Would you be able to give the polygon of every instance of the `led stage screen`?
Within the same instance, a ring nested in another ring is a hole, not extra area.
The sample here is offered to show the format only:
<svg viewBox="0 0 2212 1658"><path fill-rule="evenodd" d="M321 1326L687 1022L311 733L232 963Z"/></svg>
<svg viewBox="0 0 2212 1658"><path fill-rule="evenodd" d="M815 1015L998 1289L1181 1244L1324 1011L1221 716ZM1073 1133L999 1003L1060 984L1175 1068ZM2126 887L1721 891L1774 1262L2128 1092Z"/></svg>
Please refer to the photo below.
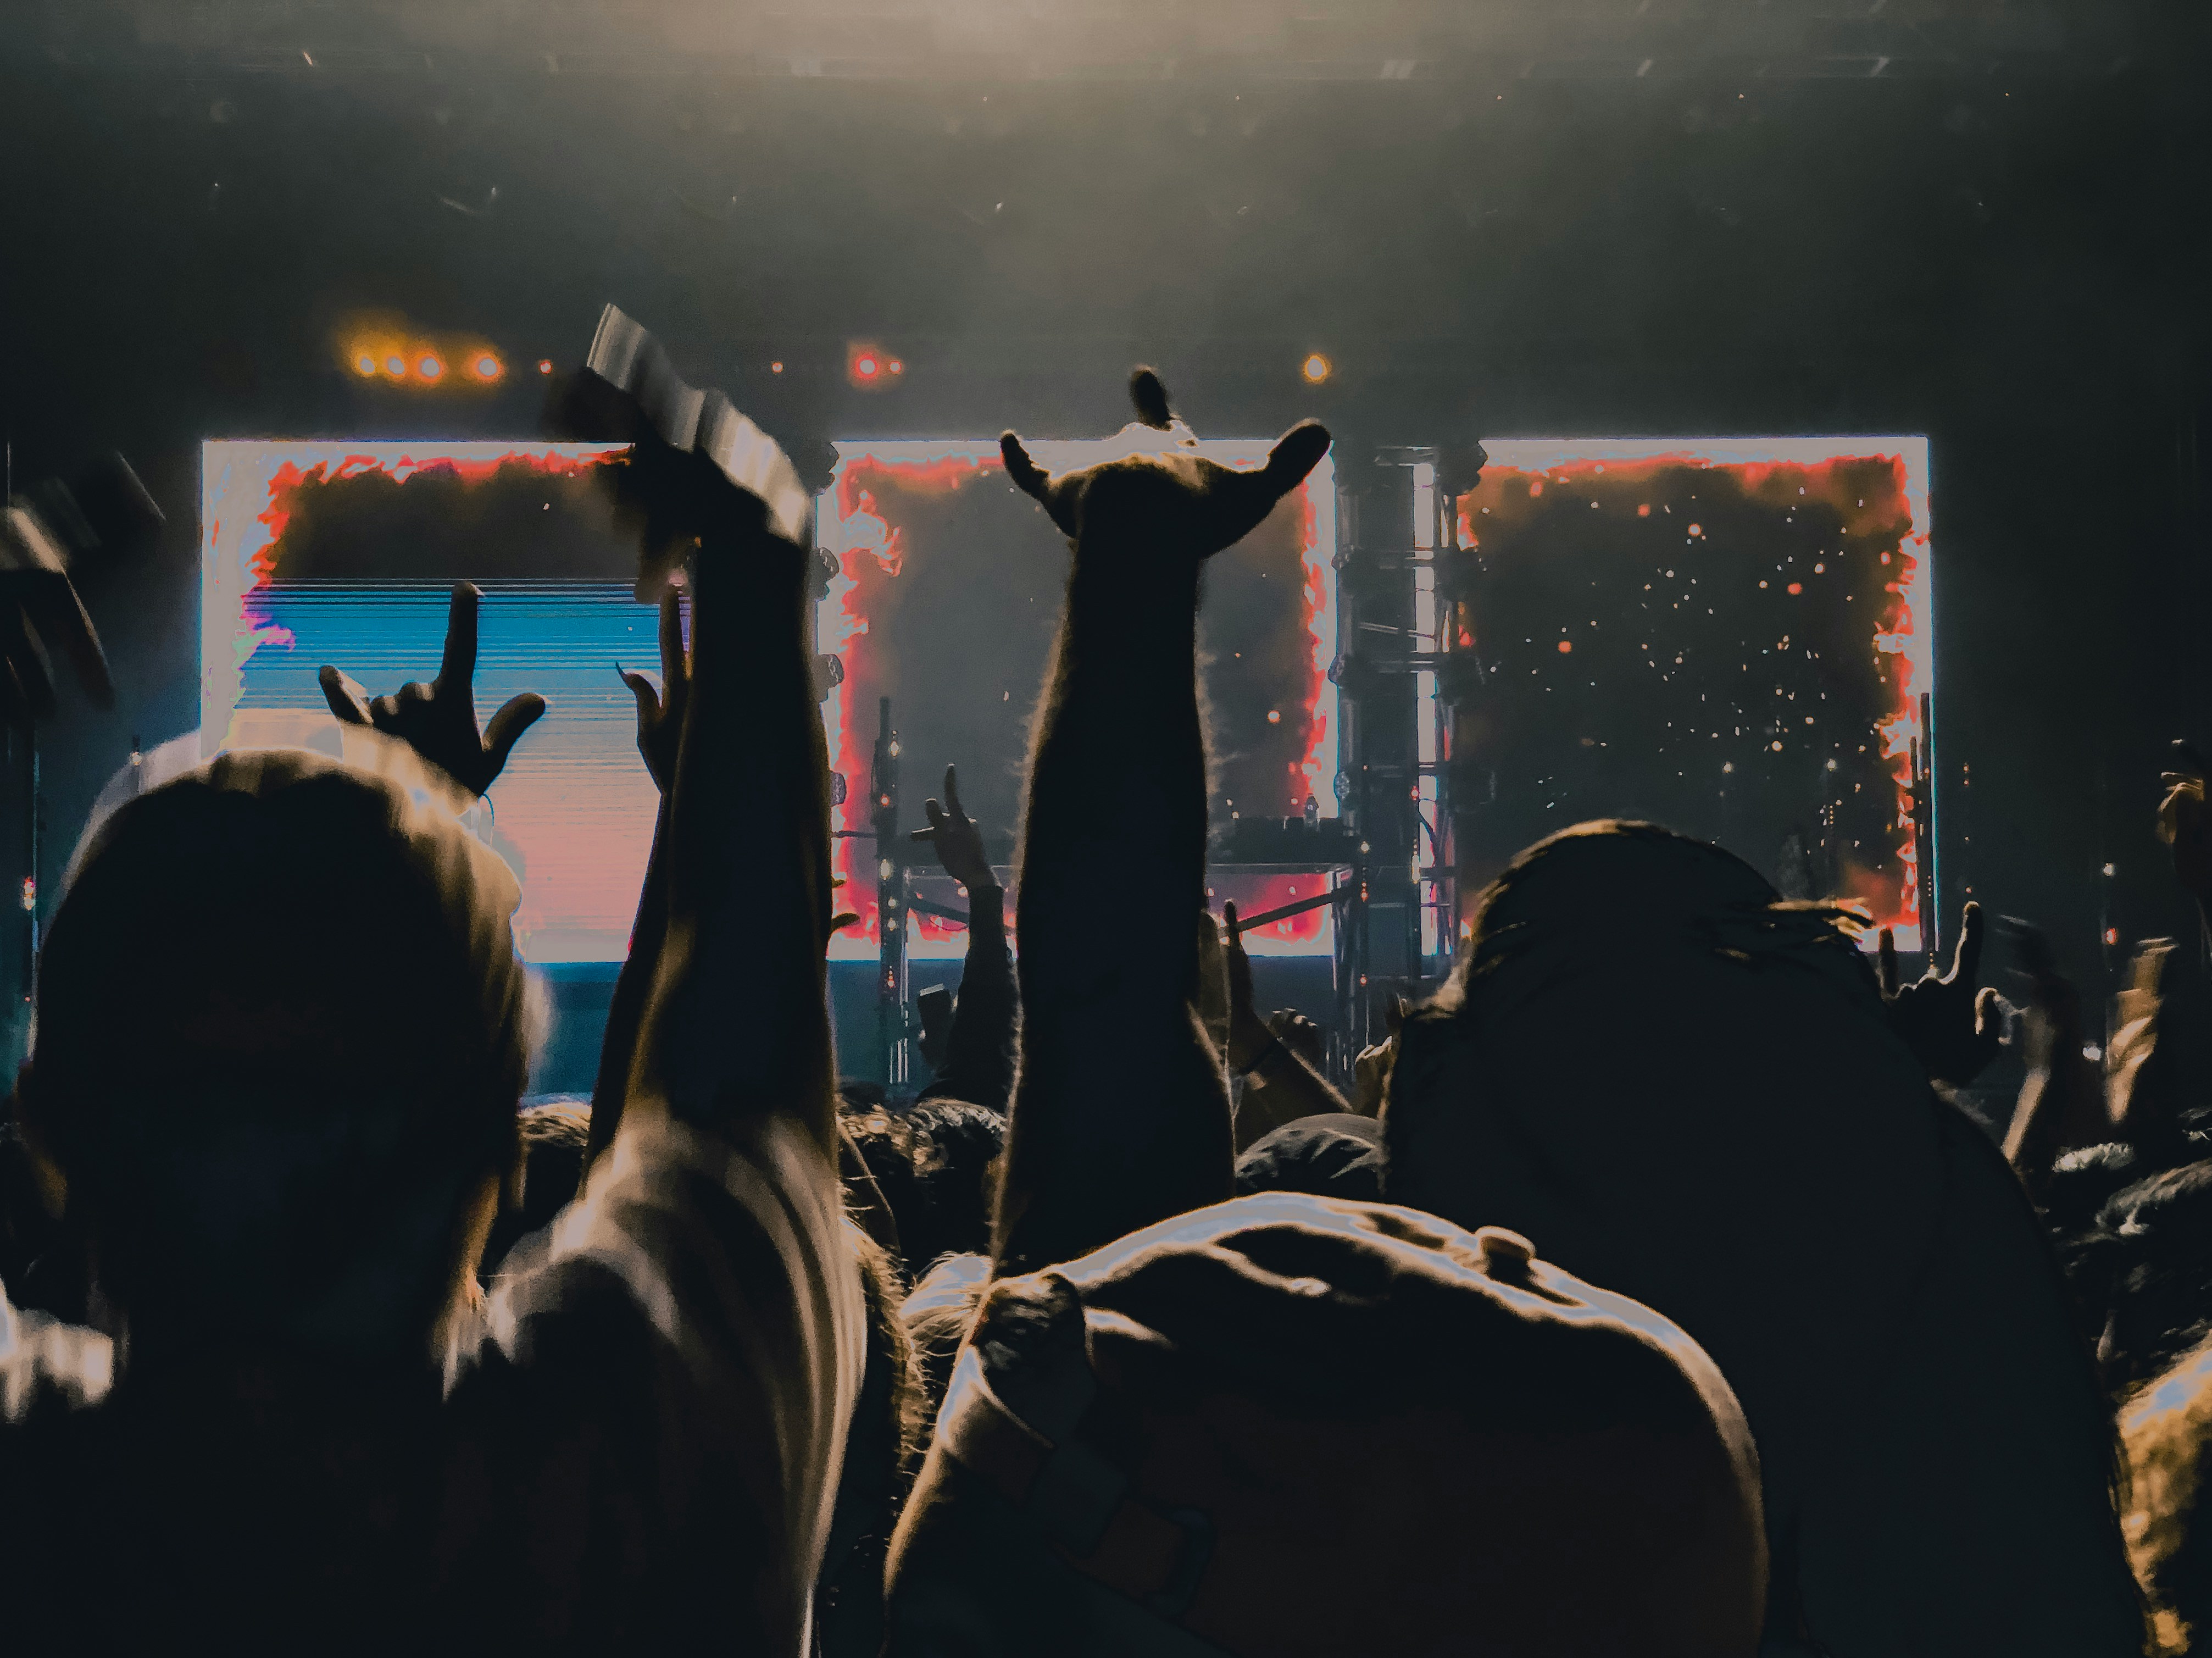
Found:
<svg viewBox="0 0 2212 1658"><path fill-rule="evenodd" d="M866 830L880 697L890 696L901 747L902 823L920 824L921 797L939 793L945 765L958 766L962 796L1002 860L1011 856L1028 733L1061 602L1067 560L1061 536L1005 477L996 440L841 442L834 481L817 510L817 540L839 567L817 615L819 649L839 656L845 673L823 706L832 764L848 780L847 826ZM1325 816L1337 815L1338 709L1328 670L1336 654L1334 472L1327 459L1261 527L1206 565L1200 621L1201 680L1212 757L1212 821L1219 844L1236 815L1282 818L1300 815L1310 795ZM835 942L833 956L874 958L878 949L873 843L850 838L838 842L842 904L862 917ZM1328 954L1334 946L1330 913L1323 908L1251 932L1247 943L1254 954ZM1291 888L1314 893L1313 875L1239 876L1231 893L1249 914L1295 901ZM961 955L966 939L960 928L917 915L908 953L921 959ZM1048 471L1080 467L1111 452L1101 443L1034 442L1031 454ZM1268 441L1205 442L1200 452L1232 467L1261 466ZM1110 926L1115 871L1099 871L1099 923ZM1110 814L1119 803L1102 797L1097 810Z"/></svg>
<svg viewBox="0 0 2212 1658"><path fill-rule="evenodd" d="M635 750L634 701L617 677L616 662L657 670L656 616L634 601L635 540L620 536L592 470L620 449L602 445L213 442L203 451L201 738L204 754L225 746L301 744L337 753L342 738L317 682L322 663L337 664L376 694L437 673L451 582L470 578L483 589L476 696L482 716L525 689L544 693L550 710L521 741L489 795L492 843L523 877L517 937L525 958L540 963L617 960L625 955L655 813L656 793Z"/></svg>
<svg viewBox="0 0 2212 1658"><path fill-rule="evenodd" d="M1462 711L1455 737L1462 789L1482 779L1476 801L1462 800L1461 867L1470 881L1486 878L1521 847L1563 826L1601 815L1646 818L1722 844L1774 878L1786 896L1850 898L1896 931L1900 949L1919 948L1917 845L1908 792L1921 694L1934 692L1928 454L1922 437L1493 442L1480 486L1456 502L1460 543L1480 551L1483 570L1474 597L1449 621L1483 661L1486 683Z"/></svg>
<svg viewBox="0 0 2212 1658"><path fill-rule="evenodd" d="M295 743L339 753L343 735L325 706L316 675L331 661L378 693L437 671L451 582L465 577L483 589L476 700L483 715L525 689L544 693L550 710L520 744L489 797L492 842L523 877L517 937L526 959L541 963L616 961L625 953L654 815L655 794L634 748L634 707L615 664L656 668L655 616L631 599L635 552L591 474L617 448L542 443L218 441L203 446L201 748ZM822 503L820 539L840 565L819 613L819 648L844 661L844 680L823 705L833 763L848 781L840 826L865 831L878 696L892 696L903 749L902 827L916 827L948 762L960 765L963 796L1004 860L1011 856L1026 737L1060 601L1066 559L1058 533L1005 480L994 442L841 445L836 482ZM1292 817L1310 794L1334 816L1337 708L1325 671L1335 651L1334 490L1327 462L1263 527L1210 565L1202 630L1219 828L1237 811ZM834 945L839 959L872 959L877 952L873 844L838 842L843 903L863 915ZM1326 911L1261 929L1250 941L1254 954L1325 954L1333 944ZM1232 894L1252 912L1314 890L1310 876L1239 878ZM964 931L929 920L908 941L917 958L960 956ZM1085 465L1096 446L1040 442L1032 448L1046 466ZM1265 443L1208 443L1214 459L1256 466ZM1112 871L1101 871L1101 924L1109 924Z"/></svg>

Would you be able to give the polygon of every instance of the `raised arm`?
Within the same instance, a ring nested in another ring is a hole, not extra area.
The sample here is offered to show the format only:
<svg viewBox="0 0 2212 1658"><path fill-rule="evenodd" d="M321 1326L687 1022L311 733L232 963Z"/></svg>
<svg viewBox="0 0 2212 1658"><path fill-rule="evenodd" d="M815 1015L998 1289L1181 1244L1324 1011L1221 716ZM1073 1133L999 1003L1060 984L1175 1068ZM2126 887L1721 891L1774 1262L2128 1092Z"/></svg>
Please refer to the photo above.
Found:
<svg viewBox="0 0 2212 1658"><path fill-rule="evenodd" d="M1001 442L1010 479L1036 499L1073 545L1073 561L1029 769L1017 917L1023 1028L1021 1058L995 1232L994 1267L1002 1275L1073 1257L1148 1222L1229 1197L1233 1176L1225 1070L1192 1004L1197 966L1194 927L1204 901L1206 765L1195 686L1195 616L1201 562L1253 530L1327 452L1328 433L1309 423L1284 437L1262 472L1239 474L1199 458L1172 434L1164 391L1146 370L1131 383L1143 424L1126 430L1127 456L1059 478L1044 475L1011 432Z"/></svg>
<svg viewBox="0 0 2212 1658"><path fill-rule="evenodd" d="M833 1056L826 997L825 953L832 923L828 765L805 626L807 552L767 531L758 506L732 491L696 520L699 542L691 561L692 638L688 689L659 852L665 861L666 929L641 1017L628 1096L630 1112L648 1101L694 1126L738 1134L778 1118L803 1127L826 1157L836 1155Z"/></svg>
<svg viewBox="0 0 2212 1658"><path fill-rule="evenodd" d="M672 587L660 600L659 631L662 683L657 689L642 674L618 667L617 672L636 702L637 747L659 792L655 828L629 948L612 993L594 1087L586 1164L611 1142L617 1129L636 1052L638 1034L666 934L669 795L689 694L690 663L683 636L682 595Z"/></svg>
<svg viewBox="0 0 2212 1658"><path fill-rule="evenodd" d="M477 660L480 590L465 581L453 587L441 666L434 680L410 682L392 694L369 698L365 688L332 664L321 667L319 679L331 711L341 722L371 728L404 741L476 797L483 795L500 775L518 739L548 710L545 698L533 692L520 693L501 706L479 731L471 683Z"/></svg>
<svg viewBox="0 0 2212 1658"><path fill-rule="evenodd" d="M942 867L967 891L969 940L958 997L946 1042L945 1059L921 1097L953 1099L1005 1112L1012 1095L1018 1000L1006 933L1003 890L986 854L980 832L960 805L955 767L946 767L944 799L926 802L931 827L913 832L912 839L933 843Z"/></svg>
<svg viewBox="0 0 2212 1658"><path fill-rule="evenodd" d="M1225 952L1231 999L1228 1058L1230 1066L1246 1079L1235 1123L1236 1149L1240 1154L1271 1130L1304 1117L1350 1112L1352 1108L1341 1094L1279 1036L1256 1009L1250 962L1242 942L1242 928L1234 902L1224 905Z"/></svg>
<svg viewBox="0 0 2212 1658"><path fill-rule="evenodd" d="M2025 923L2008 921L2030 996L2024 1021L2027 1073L2003 1144L2003 1154L2032 1195L2039 1198L2055 1160L2065 1150L2113 1138L2099 1068L2083 1056L2084 1021L2080 994L2061 974L2046 938Z"/></svg>

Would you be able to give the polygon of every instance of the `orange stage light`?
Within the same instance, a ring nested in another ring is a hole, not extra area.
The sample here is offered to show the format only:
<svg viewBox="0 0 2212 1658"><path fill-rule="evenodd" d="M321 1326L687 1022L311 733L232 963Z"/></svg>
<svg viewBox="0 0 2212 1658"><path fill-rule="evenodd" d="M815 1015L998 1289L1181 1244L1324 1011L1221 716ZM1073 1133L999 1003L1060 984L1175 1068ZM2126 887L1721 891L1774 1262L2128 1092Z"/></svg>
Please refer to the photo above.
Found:
<svg viewBox="0 0 2212 1658"><path fill-rule="evenodd" d="M899 363L879 346L865 340L848 344L847 356L847 371L848 381L858 389L878 389L887 384L892 373L902 371L903 363Z"/></svg>

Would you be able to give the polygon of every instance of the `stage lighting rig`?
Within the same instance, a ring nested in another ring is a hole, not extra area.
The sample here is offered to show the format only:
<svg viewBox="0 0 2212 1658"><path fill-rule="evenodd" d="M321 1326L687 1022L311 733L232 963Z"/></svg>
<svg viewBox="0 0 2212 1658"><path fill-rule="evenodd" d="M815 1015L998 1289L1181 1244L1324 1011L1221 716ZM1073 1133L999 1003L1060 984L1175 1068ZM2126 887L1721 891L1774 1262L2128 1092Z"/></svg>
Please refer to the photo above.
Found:
<svg viewBox="0 0 2212 1658"><path fill-rule="evenodd" d="M507 369L504 354L489 341L473 334L422 328L393 314L378 313L356 315L343 322L337 333L338 353L353 378L403 387L413 391L484 391L503 383ZM550 374L549 359L540 363L540 374Z"/></svg>
<svg viewBox="0 0 2212 1658"><path fill-rule="evenodd" d="M866 390L880 390L897 382L907 370L903 360L872 342L849 343L847 352L847 379L855 388Z"/></svg>

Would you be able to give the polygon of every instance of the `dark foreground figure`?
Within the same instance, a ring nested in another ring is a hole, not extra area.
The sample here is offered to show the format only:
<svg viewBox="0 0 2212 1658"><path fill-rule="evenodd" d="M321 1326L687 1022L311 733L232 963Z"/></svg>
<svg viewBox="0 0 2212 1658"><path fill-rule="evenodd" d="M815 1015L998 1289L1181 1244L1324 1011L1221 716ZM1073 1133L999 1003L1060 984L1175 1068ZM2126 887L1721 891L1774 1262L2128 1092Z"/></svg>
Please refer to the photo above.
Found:
<svg viewBox="0 0 2212 1658"><path fill-rule="evenodd" d="M477 1288L484 1240L514 1192L532 1002L507 928L516 889L395 745L378 770L286 753L228 755L123 808L94 837L51 932L35 1057L16 1098L37 1193L59 1210L46 1313L0 1303L0 1628L8 1652L139 1650L212 1637L240 1649L718 1649L789 1657L1480 1655L2130 1655L2143 1637L2113 1510L2112 1422L2027 1197L2000 1155L1930 1091L1929 1066L1851 945L1725 856L1640 826L1594 826L1535 849L1488 896L1452 990L1407 1023L1381 1129L1285 1130L1344 1102L1258 1021L1204 907L1205 756L1193 661L1202 563L1255 527L1327 450L1320 428L1294 428L1255 473L1208 464L1146 373L1114 460L1047 478L1010 435L1006 467L1073 546L1066 605L1030 760L1016 930L1020 1039L1001 1166L991 1175L1014 1010L997 930L982 927L953 1101L840 1134L823 985L832 911L828 775L803 623L806 557L696 469L641 451L625 485L644 512L648 570L688 558L693 648L663 605L664 686L632 683L663 812L595 1094L582 1191ZM475 609L459 594L444 673L374 703L332 669L331 703L479 790L531 716L511 707L480 737L468 696ZM987 922L998 900L950 790L933 825ZM1229 1069L1265 1077L1267 1114L1232 1127ZM1125 871L1115 927L1091 926L1094 871ZM1297 1190L1322 1165L1385 1202Z"/></svg>
<svg viewBox="0 0 2212 1658"><path fill-rule="evenodd" d="M56 918L43 961L40 1040L19 1100L24 1125L66 1187L66 1225L88 1257L98 1332L11 1309L0 1325L0 1560L10 1651L155 1649L191 1630L248 1647L620 1649L719 1637L736 1651L802 1652L863 1355L861 1296L839 1188L823 961L830 922L827 771L803 627L804 553L728 515L654 529L696 533L694 664L647 893L665 907L639 930L646 991L616 1128L581 1196L487 1302L473 1271L517 1153L516 1104L528 1061L525 977L511 945L512 877L436 807L386 778L296 753L229 755L125 807L102 830ZM435 692L466 708L466 666Z"/></svg>

